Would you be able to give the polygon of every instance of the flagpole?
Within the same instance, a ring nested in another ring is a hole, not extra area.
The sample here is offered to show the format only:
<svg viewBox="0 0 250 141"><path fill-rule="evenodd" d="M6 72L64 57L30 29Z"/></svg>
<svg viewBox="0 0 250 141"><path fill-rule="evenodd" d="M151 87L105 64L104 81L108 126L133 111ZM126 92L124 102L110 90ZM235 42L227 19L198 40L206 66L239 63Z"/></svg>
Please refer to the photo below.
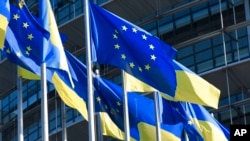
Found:
<svg viewBox="0 0 250 141"><path fill-rule="evenodd" d="M62 141L67 141L67 133L66 118L66 114L65 107L66 107L64 102L62 100L61 102L61 107L62 117L61 115L62 119Z"/></svg>
<svg viewBox="0 0 250 141"><path fill-rule="evenodd" d="M88 0L84 0L85 10L85 33L86 49L87 55L86 53L87 67L87 72L88 90L88 121L89 137L89 141L95 141L95 125L94 123L95 119L94 114L94 110L93 87L92 69L91 53L90 38L90 26L89 15L89 11Z"/></svg>
<svg viewBox="0 0 250 141"><path fill-rule="evenodd" d="M42 135L42 141L49 141L49 137L48 128L49 127L48 122L48 110L47 93L47 89L46 72L46 63L42 63L41 66L41 119Z"/></svg>
<svg viewBox="0 0 250 141"><path fill-rule="evenodd" d="M97 112L96 114L96 118L97 130L97 140L99 141L103 141L102 126L101 116L101 112ZM100 77L99 65L94 65L94 69L93 69L96 75L95 77ZM99 83L98 86L99 88Z"/></svg>
<svg viewBox="0 0 250 141"><path fill-rule="evenodd" d="M18 122L18 141L24 141L23 132L23 115L22 100L22 78L19 76L17 76L17 85L18 93L17 97L18 101L18 120L17 118Z"/></svg>
<svg viewBox="0 0 250 141"><path fill-rule="evenodd" d="M189 141L189 138L187 132L184 130L185 141Z"/></svg>
<svg viewBox="0 0 250 141"><path fill-rule="evenodd" d="M159 94L156 90L154 93L154 99L155 107L155 111L156 125L156 137L157 141L161 141L161 133L160 120L159 105Z"/></svg>
<svg viewBox="0 0 250 141"><path fill-rule="evenodd" d="M125 139L123 140L128 141L130 140L130 134L129 119L128 105L128 101L126 88L126 84L127 83L123 82L127 80L124 80L125 76L125 74L124 70L122 70L122 74L123 86L123 102L124 118L124 125Z"/></svg>

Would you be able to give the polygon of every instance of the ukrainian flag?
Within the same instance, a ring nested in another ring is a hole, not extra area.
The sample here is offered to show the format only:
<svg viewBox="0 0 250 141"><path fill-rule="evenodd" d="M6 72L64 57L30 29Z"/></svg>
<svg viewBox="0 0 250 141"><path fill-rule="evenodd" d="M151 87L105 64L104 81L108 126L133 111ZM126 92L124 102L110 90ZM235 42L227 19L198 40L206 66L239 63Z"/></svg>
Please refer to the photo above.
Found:
<svg viewBox="0 0 250 141"><path fill-rule="evenodd" d="M186 130L189 136L190 140L194 141L197 140L197 134L193 134L194 132L198 132L201 136L204 141L228 141L230 136L229 130L221 124L213 117L211 115L203 106L197 104L193 104L186 102L179 102L169 101L165 99L163 99L163 120L169 124L173 123L180 122L186 123ZM191 130L189 129L195 129L191 132L190 133Z"/></svg>
<svg viewBox="0 0 250 141"><path fill-rule="evenodd" d="M0 27L0 49L2 50L4 46L5 37L6 33L6 29L8 25L9 21L10 15L9 0L1 0L0 3L0 24L1 22Z"/></svg>
<svg viewBox="0 0 250 141"><path fill-rule="evenodd" d="M175 97L171 97L166 94L162 92L160 92L161 96L165 98L166 99L173 101L187 101L191 103L195 103L200 104L205 106L209 106L214 108L218 108L219 97L220 95L220 90L218 89L214 86L181 64L174 60L173 59L173 63L176 75L177 84ZM126 82L126 90L132 92L130 91L143 92L150 92L159 91L154 88L143 82L131 75L126 73L124 79L125 84Z"/></svg>

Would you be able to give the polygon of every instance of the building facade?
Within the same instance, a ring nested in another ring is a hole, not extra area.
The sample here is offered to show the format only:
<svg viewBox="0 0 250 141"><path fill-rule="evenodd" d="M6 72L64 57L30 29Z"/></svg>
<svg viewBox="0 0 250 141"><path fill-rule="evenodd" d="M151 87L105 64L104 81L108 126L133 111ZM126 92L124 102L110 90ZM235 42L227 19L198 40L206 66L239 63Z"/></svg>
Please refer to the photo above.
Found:
<svg viewBox="0 0 250 141"><path fill-rule="evenodd" d="M249 73L250 67L250 26L250 4L249 0L94 0L104 8L143 28L149 32L175 47L179 51L175 59L214 85L221 90L220 100L218 109L207 108L219 122L228 127L232 124L250 124L250 77ZM85 62L84 11L83 0L51 0L51 2L59 28L60 32L66 35L67 37L64 47L78 57L81 61ZM1 135L0 140L7 141L17 141L17 98L18 94L17 85L17 75L16 66L12 64L0 53L0 107L1 111L0 116L0 129ZM66 123L68 140L80 141L88 139L88 132L87 123L76 110L64 106L53 86L48 83L48 96L49 124L50 140L57 141L61 141L63 137L62 134L64 123ZM41 96L40 81L33 81L23 80L22 92L23 104L24 126L24 137L25 141L36 141L41 139L41 111L40 102ZM119 84L122 82L119 70L107 65L100 65L100 69L101 75ZM37 13L37 0L26 0L26 2L32 12ZM108 137L103 137L104 140L116 140Z"/></svg>

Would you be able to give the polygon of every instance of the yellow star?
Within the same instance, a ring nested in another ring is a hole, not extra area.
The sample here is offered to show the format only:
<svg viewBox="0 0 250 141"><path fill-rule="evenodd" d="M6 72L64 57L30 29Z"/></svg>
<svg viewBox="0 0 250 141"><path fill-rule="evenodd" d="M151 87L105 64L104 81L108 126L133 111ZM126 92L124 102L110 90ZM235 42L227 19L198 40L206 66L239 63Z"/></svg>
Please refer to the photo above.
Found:
<svg viewBox="0 0 250 141"><path fill-rule="evenodd" d="M142 72L142 68L140 67L138 67L139 71Z"/></svg>
<svg viewBox="0 0 250 141"><path fill-rule="evenodd" d="M127 27L124 25L123 27L122 25L122 30L127 31Z"/></svg>
<svg viewBox="0 0 250 141"><path fill-rule="evenodd" d="M142 37L142 39L147 40L147 38L145 34L143 34Z"/></svg>
<svg viewBox="0 0 250 141"><path fill-rule="evenodd" d="M10 49L7 49L6 51L9 55L11 53Z"/></svg>
<svg viewBox="0 0 250 141"><path fill-rule="evenodd" d="M121 58L125 60L126 59L126 55L125 54L121 54Z"/></svg>
<svg viewBox="0 0 250 141"><path fill-rule="evenodd" d="M147 64L146 66L145 64L145 69L148 70L151 68L149 64Z"/></svg>
<svg viewBox="0 0 250 141"><path fill-rule="evenodd" d="M29 51L31 51L33 49L29 46L28 46L25 48Z"/></svg>
<svg viewBox="0 0 250 141"><path fill-rule="evenodd" d="M14 14L13 19L18 20L20 17L18 14Z"/></svg>
<svg viewBox="0 0 250 141"><path fill-rule="evenodd" d="M118 39L118 36L115 34L113 34L113 37L114 39Z"/></svg>
<svg viewBox="0 0 250 141"><path fill-rule="evenodd" d="M30 55L29 51L26 51L25 54L29 56Z"/></svg>
<svg viewBox="0 0 250 141"><path fill-rule="evenodd" d="M99 102L102 100L100 99L102 98L98 97L95 99Z"/></svg>
<svg viewBox="0 0 250 141"><path fill-rule="evenodd" d="M120 49L120 48L119 44L115 44L114 47L115 45L115 49Z"/></svg>
<svg viewBox="0 0 250 141"><path fill-rule="evenodd" d="M129 63L129 65L131 68L135 68L133 67L135 66L133 62Z"/></svg>
<svg viewBox="0 0 250 141"><path fill-rule="evenodd" d="M150 43L149 48L152 50L154 50L155 47L151 44Z"/></svg>
<svg viewBox="0 0 250 141"><path fill-rule="evenodd" d="M32 34L28 34L28 39L31 40L34 38Z"/></svg>
<svg viewBox="0 0 250 141"><path fill-rule="evenodd" d="M121 104L118 100L117 102L117 105L120 106L121 106Z"/></svg>
<svg viewBox="0 0 250 141"><path fill-rule="evenodd" d="M154 54L152 55L151 56L151 60L155 60L154 61L156 60L156 56Z"/></svg>
<svg viewBox="0 0 250 141"><path fill-rule="evenodd" d="M135 33L137 33L138 30L136 28L132 28L132 31Z"/></svg>
<svg viewBox="0 0 250 141"><path fill-rule="evenodd" d="M23 27L27 29L29 25L28 24L26 21L24 24L23 22Z"/></svg>

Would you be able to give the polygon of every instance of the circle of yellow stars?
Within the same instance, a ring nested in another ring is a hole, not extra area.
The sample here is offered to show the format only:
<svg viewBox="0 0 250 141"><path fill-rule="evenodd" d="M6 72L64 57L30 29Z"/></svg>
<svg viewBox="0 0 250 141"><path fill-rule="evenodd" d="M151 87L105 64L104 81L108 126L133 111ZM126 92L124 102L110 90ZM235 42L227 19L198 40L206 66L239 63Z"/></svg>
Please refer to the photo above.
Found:
<svg viewBox="0 0 250 141"><path fill-rule="evenodd" d="M133 69L134 68L138 67L138 69L141 73L144 70L150 71L151 67L150 63L145 64L144 67L139 66L137 67L136 65L133 61L129 62L128 63L129 67ZM112 35L114 40L118 40L119 38L118 33L119 35L119 33L116 29ZM150 56L150 60L155 61L157 60L157 56L156 55L152 53ZM122 25L124 26L121 26L121 30L125 32L129 30L129 29L126 25ZM121 46L120 47L119 43L115 43L114 45L114 49L116 50L120 50ZM122 53L123 54L120 54L121 59L125 61L126 61L127 57L126 54ZM133 33L137 34L138 33L138 29L136 27L132 27L131 29ZM148 37L146 34L142 34L141 37L142 40L147 41ZM153 44L149 44L148 47L150 50L154 51L155 47Z"/></svg>

